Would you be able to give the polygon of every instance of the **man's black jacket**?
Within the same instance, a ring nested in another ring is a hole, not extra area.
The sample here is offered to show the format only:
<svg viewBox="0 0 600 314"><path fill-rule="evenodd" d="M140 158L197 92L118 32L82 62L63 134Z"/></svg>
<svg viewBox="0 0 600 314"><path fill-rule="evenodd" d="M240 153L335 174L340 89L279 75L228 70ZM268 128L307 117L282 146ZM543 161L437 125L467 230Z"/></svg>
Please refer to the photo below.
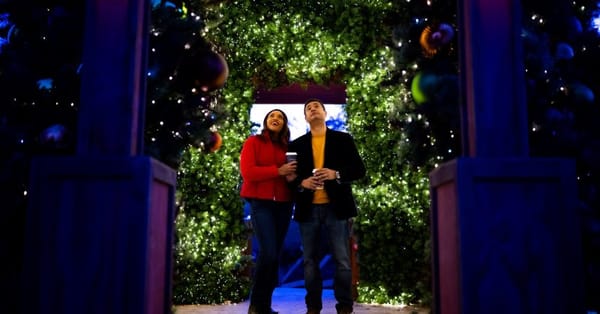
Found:
<svg viewBox="0 0 600 314"><path fill-rule="evenodd" d="M357 209L350 183L365 176L366 170L363 162L359 154L353 139L350 134L343 132L332 130L328 128L326 132L324 152L324 163L323 167L338 171L340 175L340 180L326 180L324 187L330 200L330 204L339 219L346 219L357 215ZM306 221L312 201L314 191L300 188L300 182L308 177L312 176L312 171L314 167L312 147L312 134L309 132L295 140L288 146L288 151L292 151L297 152L297 171L298 177L294 180L293 184L296 191L295 198L295 206L294 219L299 222Z"/></svg>

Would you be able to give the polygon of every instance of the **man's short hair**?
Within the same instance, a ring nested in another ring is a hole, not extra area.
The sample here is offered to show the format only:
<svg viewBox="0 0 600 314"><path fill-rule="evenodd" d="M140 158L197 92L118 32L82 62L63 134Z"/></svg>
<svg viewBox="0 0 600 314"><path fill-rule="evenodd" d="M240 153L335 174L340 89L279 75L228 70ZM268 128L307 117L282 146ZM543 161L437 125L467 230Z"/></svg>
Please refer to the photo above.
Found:
<svg viewBox="0 0 600 314"><path fill-rule="evenodd" d="M325 110L324 104L320 99L316 98L311 98L307 100L306 100L304 104L304 110L305 110L307 105L312 102L317 102L321 105L324 110Z"/></svg>

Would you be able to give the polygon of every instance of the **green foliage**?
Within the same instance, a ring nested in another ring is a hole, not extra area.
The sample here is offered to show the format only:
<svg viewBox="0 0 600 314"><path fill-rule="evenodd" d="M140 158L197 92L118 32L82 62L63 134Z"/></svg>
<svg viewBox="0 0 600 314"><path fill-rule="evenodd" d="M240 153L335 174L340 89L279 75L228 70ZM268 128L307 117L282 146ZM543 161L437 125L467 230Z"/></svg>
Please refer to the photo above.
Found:
<svg viewBox="0 0 600 314"><path fill-rule="evenodd" d="M250 259L243 254L247 243L247 233L243 223L243 209L241 201L236 191L238 180L237 154L228 147L222 147L223 151L212 154L206 154L191 148L184 154L180 172L178 174L178 205L179 211L176 223L176 251L174 273L174 303L181 304L239 302L247 297L250 283L249 273Z"/></svg>
<svg viewBox="0 0 600 314"><path fill-rule="evenodd" d="M206 164L203 170L209 176L219 171L234 169L236 157L249 130L248 111L256 89L283 86L291 83L346 84L348 98L347 109L350 130L365 161L368 175L354 186L360 211L355 224L355 231L359 238L360 268L359 301L377 303L420 303L428 305L431 301L431 281L429 223L429 189L427 173L440 163L460 155L460 129L458 103L458 60L455 36L434 54L424 54L419 38L424 30L441 24L456 29L456 1L426 2L398 2L373 0L277 1L236 0L224 2L205 11L208 39L219 47L227 58L231 72L220 103L228 110L228 119L219 126L226 136L218 158L199 161ZM547 25L531 18L524 26L524 38L529 84L528 102L540 108L533 108L532 152L536 155L563 155L577 137L571 130L556 133L556 127L576 126L562 121L571 119L570 101L576 102L577 113L592 113L580 116L597 116L597 107L589 106L590 97L576 97L562 81L572 75L564 75L565 60L556 63L556 68L548 71L547 59L538 52L552 49L543 38L561 28L549 24L541 33L530 28L539 28ZM592 178L592 172L597 172L595 150L582 145L582 177ZM216 204L221 210L236 212L237 193L214 191ZM431 86L420 87L425 99L417 104L413 101L410 88L414 77L420 73L429 77ZM577 50L590 74L597 73L589 65L595 50L585 42L580 42L586 49ZM229 182L238 175L230 171L231 177L218 176L218 181ZM597 142L597 132L575 132L587 136ZM198 188L192 184L184 193ZM537 13L541 8L526 8ZM197 180L211 180L203 176ZM223 204L223 198L231 199Z"/></svg>
<svg viewBox="0 0 600 314"><path fill-rule="evenodd" d="M245 80L251 77L254 87L274 87L293 82L305 82L328 83L334 80L339 80L339 74L356 70L356 67L374 46L375 34L382 34L381 23L372 23L380 16L375 12L376 6L359 1L341 1L307 2L271 3L245 0L232 3L221 8L223 16L217 28L210 31L208 35L224 49L230 53L231 68L236 70L235 76ZM285 9L278 11L273 6L284 5Z"/></svg>
<svg viewBox="0 0 600 314"><path fill-rule="evenodd" d="M356 232L359 236L359 257L361 268L361 284L359 288L359 301L382 303L394 303L396 299L403 303L416 303L427 304L430 300L430 257L428 215L429 186L424 173L406 171L401 174L394 174L385 182L365 188L354 189L362 212L356 219Z"/></svg>
<svg viewBox="0 0 600 314"><path fill-rule="evenodd" d="M248 294L250 280L247 269L250 260L240 258L241 245L237 243L228 243L228 236L223 236L222 231L226 224L218 222L218 218L205 215L198 217L191 217L184 214L180 214L177 225L177 234L183 236L178 241L176 252L174 278L175 282L173 294L173 304L219 304L227 302L238 302L244 300Z"/></svg>
<svg viewBox="0 0 600 314"><path fill-rule="evenodd" d="M210 41L218 45L228 62L230 70L228 82L221 92L220 105L227 109L227 119L218 127L223 136L223 147L216 154L202 155L184 161L181 168L182 179L178 189L187 199L183 211L194 209L195 214L205 218L218 216L220 211L239 214L242 209L234 182L238 178L237 161L243 140L249 135L250 124L248 113L256 89L276 87L293 83L314 84L344 83L347 87L349 128L366 163L368 177L355 185L356 197L361 210L355 228L359 237L361 277L359 301L377 303L404 302L427 302L429 296L428 200L428 187L425 173L412 171L402 167L399 145L403 138L402 132L389 123L393 110L411 101L403 84L389 84L394 66L393 53L386 45L393 31L381 21L388 19L393 15L386 1L325 1L315 2L279 1L274 3L242 0L224 4L213 11L205 12L207 35ZM213 229L216 219L204 222L204 228ZM179 227L180 233L195 229L190 225L185 228ZM233 226L242 224L240 216ZM182 283L193 285L196 281L190 280ZM207 232L199 229L194 234ZM207 248L197 248L205 253ZM182 272L190 269L181 267Z"/></svg>

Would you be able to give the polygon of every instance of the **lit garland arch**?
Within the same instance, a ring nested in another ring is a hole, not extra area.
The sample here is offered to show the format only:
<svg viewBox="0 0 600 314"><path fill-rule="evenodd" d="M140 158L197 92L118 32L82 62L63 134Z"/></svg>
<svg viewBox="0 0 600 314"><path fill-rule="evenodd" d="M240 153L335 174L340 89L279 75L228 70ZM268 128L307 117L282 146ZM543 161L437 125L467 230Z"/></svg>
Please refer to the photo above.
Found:
<svg viewBox="0 0 600 314"><path fill-rule="evenodd" d="M230 73L226 86L219 92L220 104L228 117L218 127L224 142L215 154L201 154L193 150L187 153L180 169L179 189L183 206L178 223L178 232L185 238L179 246L188 250L199 250L205 257L215 252L208 239L226 231L204 232L200 226L204 220L211 227L224 215L241 225L241 204L236 188L239 176L238 160L241 147L250 130L249 110L254 100L254 92L259 88L272 88L295 83L342 84L346 86L349 131L355 138L368 169L368 178L358 183L355 192L360 209L356 222L356 231L360 238L361 281L359 287L359 301L383 303L422 302L429 297L428 226L428 184L425 171L408 171L400 165L402 132L390 125L389 118L396 109L414 105L404 83L410 78L395 78L396 84L389 84L396 69L393 52L388 46L392 32L382 21L395 15L389 1L342 0L338 1L230 1L204 11L207 24L206 38L217 45L228 62ZM184 252L179 252L177 266L189 272L179 274L175 292L176 301L187 302L197 299L202 292L180 285L207 280L205 275L187 265ZM238 265L233 254L221 261L221 265ZM229 227L236 235L243 235L243 226ZM231 251L242 250L245 243L241 241ZM186 298L177 299L178 294L187 294Z"/></svg>

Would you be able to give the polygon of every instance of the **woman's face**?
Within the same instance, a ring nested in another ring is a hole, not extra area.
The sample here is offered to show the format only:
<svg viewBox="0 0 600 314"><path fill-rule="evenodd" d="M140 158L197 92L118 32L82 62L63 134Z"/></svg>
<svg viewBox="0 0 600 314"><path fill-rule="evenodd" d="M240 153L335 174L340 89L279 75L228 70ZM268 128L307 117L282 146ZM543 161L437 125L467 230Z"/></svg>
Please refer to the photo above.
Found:
<svg viewBox="0 0 600 314"><path fill-rule="evenodd" d="M270 112L267 117L266 120L266 127L269 131L273 132L278 133L282 130L283 127L286 122L284 116L282 112L277 110L273 110L275 111Z"/></svg>

